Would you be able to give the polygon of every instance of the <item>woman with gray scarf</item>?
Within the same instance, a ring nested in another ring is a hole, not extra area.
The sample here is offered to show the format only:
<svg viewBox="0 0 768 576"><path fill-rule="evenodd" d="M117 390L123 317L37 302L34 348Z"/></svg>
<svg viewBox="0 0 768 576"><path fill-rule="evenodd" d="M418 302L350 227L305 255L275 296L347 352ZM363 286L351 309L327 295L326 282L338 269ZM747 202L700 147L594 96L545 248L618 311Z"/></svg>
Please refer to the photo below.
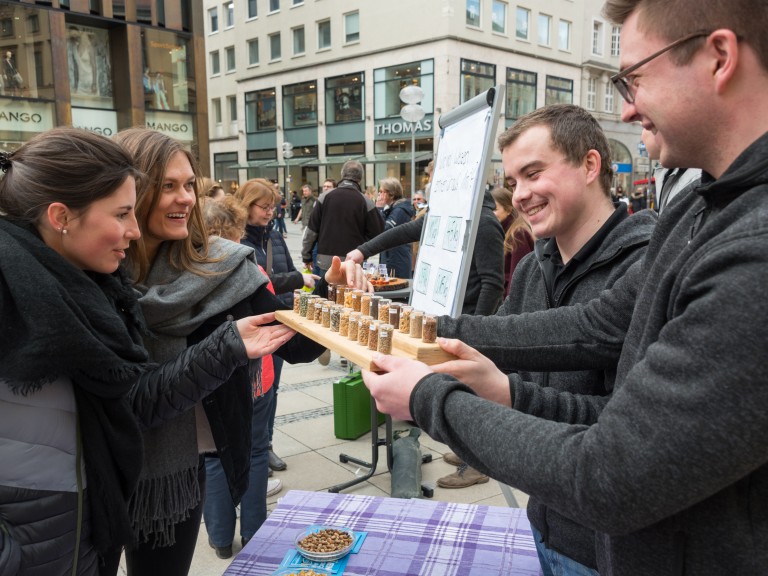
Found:
<svg viewBox="0 0 768 576"><path fill-rule="evenodd" d="M154 339L145 340L152 360L160 360L189 345L199 334L226 317L272 311L286 308L266 289L267 279L257 268L252 249L224 240L209 244L196 194L200 173L194 158L177 142L158 132L139 127L120 132L115 139L133 153L137 166L148 175L147 183L137 190L137 217L144 236L127 255L133 276L143 295L140 302ZM238 502L247 484L250 430L250 398L252 378L259 378L260 365L251 365L245 377L231 380L191 411L145 433L145 457L138 488L128 508L140 546L126 552L128 575L153 573L182 576L188 574L199 530L205 484L205 469L200 454L218 451L227 474L233 501ZM308 362L320 355L324 348L298 335L276 352L290 362ZM337 268L337 282L345 279Z"/></svg>

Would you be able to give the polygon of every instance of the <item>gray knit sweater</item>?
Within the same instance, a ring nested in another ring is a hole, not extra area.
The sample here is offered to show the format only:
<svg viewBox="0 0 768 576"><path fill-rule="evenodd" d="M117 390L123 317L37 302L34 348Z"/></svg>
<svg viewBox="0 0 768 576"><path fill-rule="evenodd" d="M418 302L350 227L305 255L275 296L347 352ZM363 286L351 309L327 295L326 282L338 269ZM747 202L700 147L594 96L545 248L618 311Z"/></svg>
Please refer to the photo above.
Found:
<svg viewBox="0 0 768 576"><path fill-rule="evenodd" d="M702 186L666 209L657 226L641 268L627 275L640 286L634 291L626 281L590 304L513 317L443 319L438 327L453 325L452 332L471 342L486 340L485 351L525 369L583 369L603 366L621 350L614 395L592 426L548 421L481 400L452 378L433 374L421 380L411 397L411 411L419 426L435 438L448 444L469 464L536 497L566 515L595 529L600 575L763 575L768 565L768 484L768 390L763 363L768 354L768 315L763 299L768 279L768 138L766 134L743 153L717 182L704 174ZM637 296L628 330L627 318Z"/></svg>

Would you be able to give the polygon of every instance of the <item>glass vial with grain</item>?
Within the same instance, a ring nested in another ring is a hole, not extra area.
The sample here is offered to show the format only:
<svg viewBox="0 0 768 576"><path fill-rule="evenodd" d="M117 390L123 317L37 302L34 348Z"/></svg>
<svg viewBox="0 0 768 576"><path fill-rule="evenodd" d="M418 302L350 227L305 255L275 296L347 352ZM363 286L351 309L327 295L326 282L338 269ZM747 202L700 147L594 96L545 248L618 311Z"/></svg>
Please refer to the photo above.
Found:
<svg viewBox="0 0 768 576"><path fill-rule="evenodd" d="M360 312L364 315L370 315L370 310L372 294L368 293L363 293L360 299Z"/></svg>
<svg viewBox="0 0 768 576"><path fill-rule="evenodd" d="M348 332L348 336L349 340L356 341L358 340L359 326L359 321L361 314L357 312L350 311L349 320Z"/></svg>
<svg viewBox="0 0 768 576"><path fill-rule="evenodd" d="M333 283L329 283L331 284L328 284L327 293L327 298L330 302L335 303L336 301L336 290L337 284Z"/></svg>
<svg viewBox="0 0 768 576"><path fill-rule="evenodd" d="M336 286L336 303L340 305L345 305L345 294L347 287L340 284Z"/></svg>
<svg viewBox="0 0 768 576"><path fill-rule="evenodd" d="M331 332L340 332L340 322L341 314L343 307L332 303L330 311L330 328Z"/></svg>
<svg viewBox="0 0 768 576"><path fill-rule="evenodd" d="M391 305L391 300L387 299L380 299L378 307L378 314L377 318L381 321L386 323L389 319L389 312Z"/></svg>
<svg viewBox="0 0 768 576"><path fill-rule="evenodd" d="M358 343L367 347L370 328L370 325L373 320L372 316L361 316L358 323Z"/></svg>
<svg viewBox="0 0 768 576"><path fill-rule="evenodd" d="M349 331L350 317L351 311L348 310L341 307L341 312L339 322L339 329L338 329L340 336L348 337Z"/></svg>
<svg viewBox="0 0 768 576"><path fill-rule="evenodd" d="M310 294L302 291L300 298L300 304L299 313L301 317L306 317L308 312L308 305L310 298Z"/></svg>
<svg viewBox="0 0 768 576"><path fill-rule="evenodd" d="M422 327L422 341L425 343L432 343L436 342L437 332L437 317L432 314L425 314L423 318Z"/></svg>
<svg viewBox="0 0 768 576"><path fill-rule="evenodd" d="M393 344L394 326L390 324L383 324L379 327L377 351L383 354L391 354Z"/></svg>
<svg viewBox="0 0 768 576"><path fill-rule="evenodd" d="M421 338L422 334L423 320L423 312L419 310L412 310L410 318L410 327L409 336L415 338Z"/></svg>
<svg viewBox="0 0 768 576"><path fill-rule="evenodd" d="M303 292L300 288L293 291L293 312L299 315L301 307L301 296Z"/></svg>
<svg viewBox="0 0 768 576"><path fill-rule="evenodd" d="M323 305L327 302L324 300L317 300L314 304L315 311L314 314L314 322L317 324L322 324L322 313Z"/></svg>
<svg viewBox="0 0 768 576"><path fill-rule="evenodd" d="M400 307L400 318L398 328L401 333L410 334L410 317L413 310L413 307L405 305Z"/></svg>
<svg viewBox="0 0 768 576"><path fill-rule="evenodd" d="M378 341L379 327L382 323L376 320L372 320L369 326L369 332L367 345L369 350L377 351L378 346Z"/></svg>

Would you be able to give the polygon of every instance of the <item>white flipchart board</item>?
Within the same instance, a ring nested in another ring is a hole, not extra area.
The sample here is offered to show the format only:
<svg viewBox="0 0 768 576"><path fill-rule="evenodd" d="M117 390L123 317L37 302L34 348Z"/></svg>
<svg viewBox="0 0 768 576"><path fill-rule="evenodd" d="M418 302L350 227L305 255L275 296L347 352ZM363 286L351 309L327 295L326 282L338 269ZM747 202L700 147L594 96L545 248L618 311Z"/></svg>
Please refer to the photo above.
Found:
<svg viewBox="0 0 768 576"><path fill-rule="evenodd" d="M493 146L500 106L504 95L504 85L497 85L440 117L439 124L441 129L430 189L429 208L424 226L413 280L410 304L417 309L433 314L457 316L461 313L484 193L486 176Z"/></svg>

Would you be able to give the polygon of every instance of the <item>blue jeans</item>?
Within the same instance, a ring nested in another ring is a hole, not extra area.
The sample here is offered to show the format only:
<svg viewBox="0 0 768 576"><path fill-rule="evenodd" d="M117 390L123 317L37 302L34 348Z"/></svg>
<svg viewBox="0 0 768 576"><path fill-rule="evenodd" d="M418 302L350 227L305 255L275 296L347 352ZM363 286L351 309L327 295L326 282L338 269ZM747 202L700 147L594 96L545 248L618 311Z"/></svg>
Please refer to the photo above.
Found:
<svg viewBox="0 0 768 576"><path fill-rule="evenodd" d="M274 386L262 397L254 398L253 404L252 441L249 486L241 500L240 531L242 537L250 539L267 518L266 496L268 476L268 448L269 444L268 431L269 416L274 402ZM220 547L228 546L233 542L236 522L236 511L229 489L228 483L219 459L215 457L206 457L207 484L203 515L210 542L215 546Z"/></svg>
<svg viewBox="0 0 768 576"><path fill-rule="evenodd" d="M597 571L579 563L574 560L547 547L542 541L541 533L535 528L531 526L532 533L535 543L542 570L544 576L600 576Z"/></svg>
<svg viewBox="0 0 768 576"><path fill-rule="evenodd" d="M272 389L274 392L274 396L269 416L268 429L268 442L270 449L272 445L274 426L279 389L279 383L284 360L275 355L272 356L273 362L274 379Z"/></svg>

